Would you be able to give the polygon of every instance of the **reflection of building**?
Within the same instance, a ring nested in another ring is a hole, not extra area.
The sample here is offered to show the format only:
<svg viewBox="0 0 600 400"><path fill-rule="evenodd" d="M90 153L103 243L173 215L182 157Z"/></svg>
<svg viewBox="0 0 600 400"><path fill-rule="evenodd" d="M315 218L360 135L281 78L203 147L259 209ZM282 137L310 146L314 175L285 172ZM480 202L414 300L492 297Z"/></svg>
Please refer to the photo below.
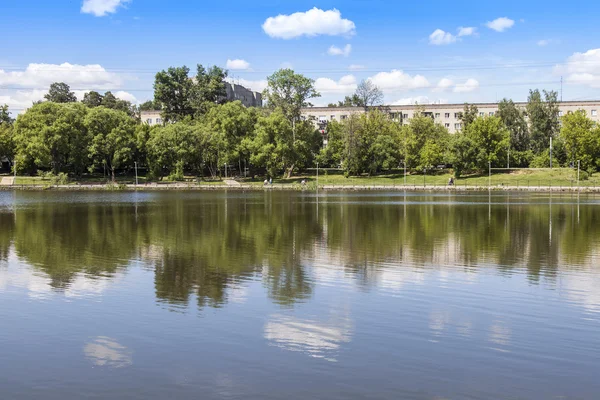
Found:
<svg viewBox="0 0 600 400"><path fill-rule="evenodd" d="M400 105L384 106L380 108L387 112L391 118L407 125L417 111L421 111L427 116L432 118L438 123L446 127L450 133L455 133L462 129L461 115L464 108L464 104L429 104L425 105ZM302 109L302 115L303 119L313 120L318 126L322 130L328 121L342 121L346 119L351 115L365 113L364 108L358 107L312 107ZM588 117L597 122L600 122L600 101L577 101L573 102L563 102L559 103L559 116L581 109L586 111ZM473 103L477 108L480 116L493 116L498 110L498 103ZM524 109L527 103L516 103L517 107Z"/></svg>

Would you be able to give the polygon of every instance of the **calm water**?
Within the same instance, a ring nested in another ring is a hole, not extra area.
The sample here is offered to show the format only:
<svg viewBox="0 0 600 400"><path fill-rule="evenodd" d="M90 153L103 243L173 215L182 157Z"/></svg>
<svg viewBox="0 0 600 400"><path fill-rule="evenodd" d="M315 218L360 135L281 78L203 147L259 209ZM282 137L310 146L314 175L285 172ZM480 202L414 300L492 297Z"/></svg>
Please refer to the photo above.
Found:
<svg viewBox="0 0 600 400"><path fill-rule="evenodd" d="M320 195L296 193L55 193L0 192L0 399L462 399L600 399L600 198L574 195L478 194L329 193Z"/></svg>

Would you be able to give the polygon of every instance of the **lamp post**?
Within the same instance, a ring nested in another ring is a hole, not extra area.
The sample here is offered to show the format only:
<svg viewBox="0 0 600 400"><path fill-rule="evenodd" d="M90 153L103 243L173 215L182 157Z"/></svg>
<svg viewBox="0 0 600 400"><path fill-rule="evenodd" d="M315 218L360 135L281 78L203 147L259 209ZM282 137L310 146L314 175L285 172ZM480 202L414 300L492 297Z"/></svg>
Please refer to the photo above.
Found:
<svg viewBox="0 0 600 400"><path fill-rule="evenodd" d="M319 183L318 185L319 171L319 164L317 161L316 165L317 163L317 167L316 182L316 189L318 193Z"/></svg>
<svg viewBox="0 0 600 400"><path fill-rule="evenodd" d="M550 137L550 168L551 170L553 166L552 161L553 146L552 137Z"/></svg>
<svg viewBox="0 0 600 400"><path fill-rule="evenodd" d="M135 183L137 188L138 185L138 175L137 166L137 162L138 161L134 162L135 166L135 176L136 180Z"/></svg>
<svg viewBox="0 0 600 400"><path fill-rule="evenodd" d="M491 186L491 161L487 162L489 163L489 170L488 187L490 190Z"/></svg>
<svg viewBox="0 0 600 400"><path fill-rule="evenodd" d="M578 160L578 164L577 177L577 183L578 189L580 192L580 160Z"/></svg>

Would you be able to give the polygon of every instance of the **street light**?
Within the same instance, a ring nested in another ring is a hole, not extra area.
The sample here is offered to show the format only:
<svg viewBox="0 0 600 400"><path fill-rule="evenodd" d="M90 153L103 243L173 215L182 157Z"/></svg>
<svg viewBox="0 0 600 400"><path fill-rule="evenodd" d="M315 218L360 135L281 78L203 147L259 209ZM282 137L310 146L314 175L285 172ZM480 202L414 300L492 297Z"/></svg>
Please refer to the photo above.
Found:
<svg viewBox="0 0 600 400"><path fill-rule="evenodd" d="M136 182L135 180L136 184L136 188L138 185L138 177L137 166L137 162L138 161L134 162L135 166L135 174Z"/></svg>

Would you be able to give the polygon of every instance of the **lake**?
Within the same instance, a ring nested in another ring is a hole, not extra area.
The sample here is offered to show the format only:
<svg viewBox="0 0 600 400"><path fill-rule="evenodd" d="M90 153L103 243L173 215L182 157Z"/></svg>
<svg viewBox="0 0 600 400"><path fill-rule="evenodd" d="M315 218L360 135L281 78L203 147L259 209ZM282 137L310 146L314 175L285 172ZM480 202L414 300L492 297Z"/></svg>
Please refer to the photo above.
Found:
<svg viewBox="0 0 600 400"><path fill-rule="evenodd" d="M7 399L439 399L600 399L600 197L582 194L458 193L306 192L0 192L0 398Z"/></svg>

